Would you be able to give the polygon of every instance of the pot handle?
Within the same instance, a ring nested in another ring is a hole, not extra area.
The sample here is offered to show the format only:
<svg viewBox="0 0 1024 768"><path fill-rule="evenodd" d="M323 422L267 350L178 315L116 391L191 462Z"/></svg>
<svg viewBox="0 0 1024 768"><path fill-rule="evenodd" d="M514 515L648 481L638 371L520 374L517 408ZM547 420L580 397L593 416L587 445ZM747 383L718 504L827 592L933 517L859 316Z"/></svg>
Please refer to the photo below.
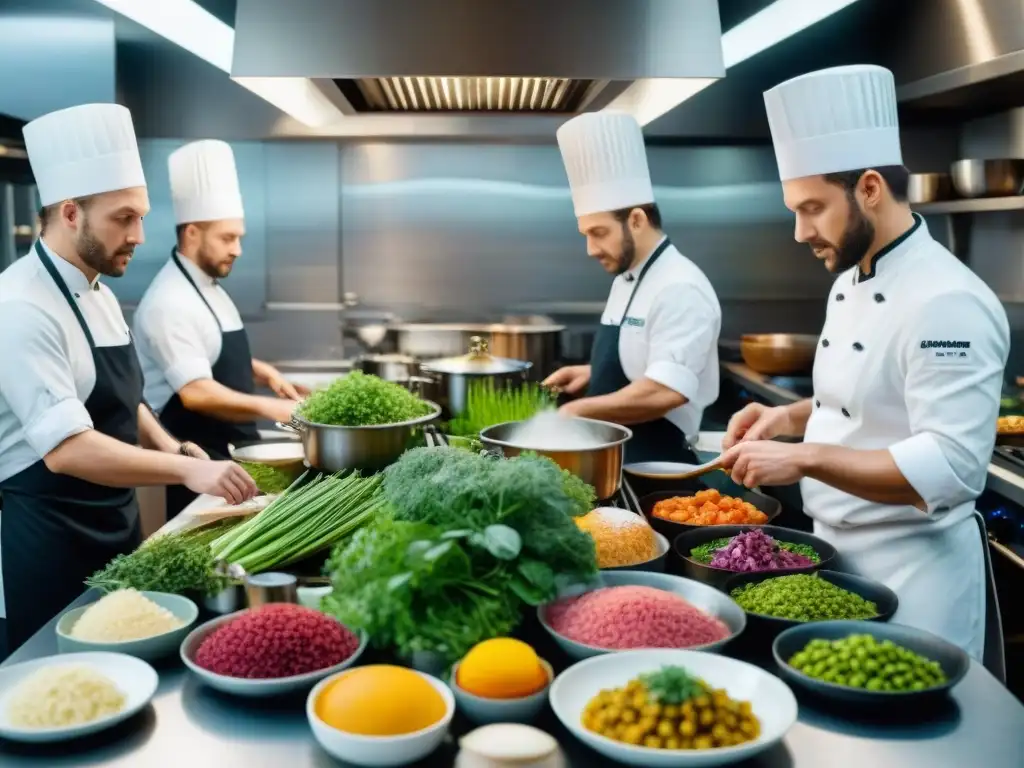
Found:
<svg viewBox="0 0 1024 768"><path fill-rule="evenodd" d="M297 428L291 423L275 422L275 426L279 429L283 431L289 432L297 435L301 435L301 431Z"/></svg>

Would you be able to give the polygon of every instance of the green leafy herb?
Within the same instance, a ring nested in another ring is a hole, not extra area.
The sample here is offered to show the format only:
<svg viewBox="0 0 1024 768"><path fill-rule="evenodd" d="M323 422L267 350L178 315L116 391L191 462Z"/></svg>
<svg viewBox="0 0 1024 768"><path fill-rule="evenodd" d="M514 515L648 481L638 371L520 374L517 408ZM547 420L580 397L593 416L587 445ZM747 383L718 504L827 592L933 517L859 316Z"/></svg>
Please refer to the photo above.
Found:
<svg viewBox="0 0 1024 768"><path fill-rule="evenodd" d="M779 548L805 557L816 563L820 563L820 556L811 546L804 544L799 544L787 542L781 542L777 541L776 543Z"/></svg>
<svg viewBox="0 0 1024 768"><path fill-rule="evenodd" d="M209 546L196 536L180 534L165 534L150 539L132 553L119 555L85 582L87 586L106 592L129 588L178 594L193 593L210 596L223 590L228 582L214 572L215 560Z"/></svg>
<svg viewBox="0 0 1024 768"><path fill-rule="evenodd" d="M461 437L475 437L485 428L506 422L527 420L541 411L553 408L556 403L556 396L549 390L535 383L527 382L518 387L496 385L491 379L471 382L467 395L465 411L461 416L453 420L448 427L449 434Z"/></svg>
<svg viewBox="0 0 1024 768"><path fill-rule="evenodd" d="M640 677L641 681L653 698L659 703L665 705L678 705L706 693L706 687L699 679L694 677L684 668L677 666L663 666L660 670Z"/></svg>
<svg viewBox="0 0 1024 768"><path fill-rule="evenodd" d="M279 494L285 491L303 471L300 464L299 469L287 470L258 463L238 462L252 478L259 490L265 494Z"/></svg>
<svg viewBox="0 0 1024 768"><path fill-rule="evenodd" d="M301 417L312 423L339 426L367 426L399 423L426 416L432 411L430 405L400 385L360 371L354 371L334 381L328 387L315 391L299 406L298 412Z"/></svg>

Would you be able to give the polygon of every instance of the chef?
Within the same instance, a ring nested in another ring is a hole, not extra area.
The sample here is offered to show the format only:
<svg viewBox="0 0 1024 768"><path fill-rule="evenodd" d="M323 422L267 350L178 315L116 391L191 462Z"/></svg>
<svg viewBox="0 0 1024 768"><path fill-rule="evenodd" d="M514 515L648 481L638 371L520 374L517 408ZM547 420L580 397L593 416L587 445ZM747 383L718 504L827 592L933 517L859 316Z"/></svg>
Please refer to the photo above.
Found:
<svg viewBox="0 0 1024 768"><path fill-rule="evenodd" d="M800 483L805 510L814 520L815 533L833 544L849 568L896 591L900 604L893 621L933 632L981 659L985 624L985 566L983 544L974 504L985 485L1009 340L1007 316L996 295L967 267L931 236L923 219L907 203L908 170L902 165L893 74L878 66L849 66L814 72L782 83L764 94L786 204L796 215L795 236L837 277L831 290L813 372L814 397L785 407L747 406L729 422L724 459L736 480L747 486ZM804 437L799 445L769 440L784 435Z"/></svg>
<svg viewBox="0 0 1024 768"><path fill-rule="evenodd" d="M717 346L722 316L715 291L699 267L680 253L662 231L661 215L653 194L641 128L632 116L614 110L576 116L558 129L557 139L568 176L579 232L586 238L588 254L615 277L592 348L590 364L562 368L544 382L570 395L587 394L562 406L566 414L629 425L635 436L624 446L628 462L659 460L697 463L691 444L696 442L703 410L717 399L719 388Z"/></svg>
<svg viewBox="0 0 1024 768"><path fill-rule="evenodd" d="M194 443L216 458L227 458L230 444L259 440L255 419L288 422L301 393L272 366L252 357L248 338L237 308L219 281L228 276L242 252L241 243L245 233L243 205L233 152L225 141L205 140L188 143L169 155L168 164L178 243L140 301L133 323L145 382L145 399L159 413L162 423L176 438ZM170 517L182 510L196 495L181 485L167 488L167 512ZM256 381L273 389L278 398L254 395Z"/></svg>
<svg viewBox="0 0 1024 768"><path fill-rule="evenodd" d="M50 113L25 125L25 143L41 201L41 234L31 252L0 274L0 475L0 491L3 497L0 542L9 649L13 651L83 591L83 580L119 554L133 550L141 540L134 487L177 483L239 503L257 492L249 476L232 462L212 462L196 450L193 455L165 431L142 402L142 378L131 336L114 294L98 278L123 276L136 246L144 241L142 220L150 208L130 112L116 104L89 104Z"/></svg>

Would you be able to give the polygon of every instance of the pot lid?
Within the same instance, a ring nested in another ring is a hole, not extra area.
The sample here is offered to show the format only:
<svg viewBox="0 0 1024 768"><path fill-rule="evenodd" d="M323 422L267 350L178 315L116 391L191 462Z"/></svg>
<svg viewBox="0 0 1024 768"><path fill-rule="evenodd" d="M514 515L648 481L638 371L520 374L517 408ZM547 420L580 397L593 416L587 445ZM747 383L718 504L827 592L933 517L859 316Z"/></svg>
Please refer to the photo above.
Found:
<svg viewBox="0 0 1024 768"><path fill-rule="evenodd" d="M478 336L473 336L470 341L470 349L468 353L461 356L438 359L421 364L421 368L426 371L451 374L491 375L509 373L521 372L531 367L532 363L513 359L497 357L490 354L486 340Z"/></svg>

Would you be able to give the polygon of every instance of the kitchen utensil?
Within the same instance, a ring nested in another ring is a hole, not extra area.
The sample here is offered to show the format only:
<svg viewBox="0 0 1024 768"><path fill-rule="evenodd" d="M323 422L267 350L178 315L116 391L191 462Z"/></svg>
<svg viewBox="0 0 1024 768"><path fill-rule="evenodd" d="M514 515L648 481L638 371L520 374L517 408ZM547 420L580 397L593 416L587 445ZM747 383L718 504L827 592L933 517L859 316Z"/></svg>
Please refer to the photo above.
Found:
<svg viewBox="0 0 1024 768"><path fill-rule="evenodd" d="M757 529L778 541L811 546L819 557L819 562L802 569L770 572L776 575L782 575L792 572L808 573L827 568L832 564L837 554L834 547L822 539L801 531L775 526L730 525L697 527L680 534L672 542L673 560L679 564L684 576L721 589L737 572L716 568L693 560L690 555L691 550L698 546L717 539L727 539L746 532Z"/></svg>
<svg viewBox="0 0 1024 768"><path fill-rule="evenodd" d="M363 372L393 382L405 382L419 374L419 364L413 356L397 353L391 354L371 354L360 356L356 361L356 367Z"/></svg>
<svg viewBox="0 0 1024 768"><path fill-rule="evenodd" d="M80 652L103 652L124 654L148 661L154 661L174 654L198 617L198 608L194 602L183 596L159 592L143 591L142 595L171 613L182 622L180 626L154 636L119 642L98 642L79 639L72 635L74 626L90 606L79 607L66 612L60 617L55 628L58 649L61 654Z"/></svg>
<svg viewBox="0 0 1024 768"><path fill-rule="evenodd" d="M826 570L820 570L815 573L815 577L823 579L846 591L851 592L875 604L879 612L865 622L887 622L897 610L899 601L896 593L881 583L855 575ZM791 627L819 622L803 622L746 611L748 627L748 636L754 638L758 641L772 639L781 632ZM736 589L747 584L756 584L769 579L791 574L785 573L762 572L736 574L726 581L723 591L729 596Z"/></svg>
<svg viewBox="0 0 1024 768"><path fill-rule="evenodd" d="M819 338L813 335L791 334L746 334L741 337L741 354L746 365L756 372L766 375L790 375L811 372Z"/></svg>
<svg viewBox="0 0 1024 768"><path fill-rule="evenodd" d="M302 447L298 442L291 438L286 438L279 440L270 440L251 443L239 446L229 445L229 453L232 459L239 462L255 463L285 469L293 468L301 465L304 459Z"/></svg>
<svg viewBox="0 0 1024 768"><path fill-rule="evenodd" d="M619 566L613 566L602 568L602 572L629 571L646 571L664 573L666 569L667 562L671 549L670 543L666 537L656 531L653 532L656 549L656 554L652 559L629 565Z"/></svg>
<svg viewBox="0 0 1024 768"><path fill-rule="evenodd" d="M434 380L435 384L427 388L426 397L439 403L451 417L461 416L466 410L469 390L472 383L479 381L491 381L495 387L514 386L525 381L532 364L526 361L497 357L490 353L488 343L483 337L475 336L471 339L468 353L457 357L428 361L421 363L421 371Z"/></svg>
<svg viewBox="0 0 1024 768"><path fill-rule="evenodd" d="M60 742L92 734L109 728L133 716L148 704L157 690L159 680L156 671L144 660L120 653L89 652L44 657L0 668L0 737L13 741L36 743ZM25 728L11 723L9 711L11 700L21 682L41 668L60 665L74 667L85 666L110 679L125 697L124 707L116 713L82 724L52 728Z"/></svg>
<svg viewBox="0 0 1024 768"><path fill-rule="evenodd" d="M914 708L945 698L954 686L960 682L969 670L970 659L964 650L926 631L899 624L866 623L851 621L829 621L792 627L781 633L773 642L773 655L783 678L792 684L821 697L845 704L861 705L873 708L891 706ZM943 684L918 691L875 691L838 685L813 678L794 668L788 662L793 656L804 649L811 640L820 639L831 641L847 637L853 634L869 634L878 641L889 641L938 663L947 679Z"/></svg>
<svg viewBox="0 0 1024 768"><path fill-rule="evenodd" d="M722 469L720 456L712 460L699 465L684 463L656 461L631 463L624 465L623 469L628 474L643 478L666 481L671 480L688 480L718 470Z"/></svg>
<svg viewBox="0 0 1024 768"><path fill-rule="evenodd" d="M915 173L909 175L908 190L908 201L912 204L916 204L953 199L953 188L950 173Z"/></svg>
<svg viewBox="0 0 1024 768"><path fill-rule="evenodd" d="M191 514L191 523L179 530L185 530L219 520L231 517L246 517L257 513L263 510L275 499L277 495L262 495L236 505L224 505L198 510Z"/></svg>
<svg viewBox="0 0 1024 768"><path fill-rule="evenodd" d="M316 740L325 751L347 765L387 767L408 765L414 763L435 751L445 739L455 710L454 696L448 685L436 677L418 671L440 694L446 705L445 715L436 723L422 730L396 736L369 736L350 733L335 728L322 721L316 711L316 702L325 689L345 672L334 674L318 683L309 694L306 704L306 715Z"/></svg>
<svg viewBox="0 0 1024 768"><path fill-rule="evenodd" d="M292 424L277 423L278 428L299 433L307 463L313 468L329 472L338 472L352 469L368 471L379 471L395 461L407 448L414 429L435 421L441 415L441 407L430 401L431 413L419 418L395 424L354 427L326 425L309 422L297 414L293 416Z"/></svg>
<svg viewBox="0 0 1024 768"><path fill-rule="evenodd" d="M742 633L747 624L745 613L727 594L705 584L678 576L668 574L636 570L601 571L597 587L643 586L666 591L680 596L697 608L722 621L730 631L730 635L722 640L696 647L690 650L718 651ZM547 615L550 605L537 608L537 616L542 626L568 655L576 660L604 654L620 654L624 652L616 649L601 648L576 642L558 633L548 622Z"/></svg>
<svg viewBox="0 0 1024 768"><path fill-rule="evenodd" d="M697 525L657 517L653 514L655 506L658 502L675 497L690 497L703 490L709 490L698 480L680 490L672 490L650 494L639 500L640 508L654 529L673 541L679 534L693 530L721 530L727 526ZM781 513L781 502L757 491L745 490L732 495L751 504L766 515L768 524Z"/></svg>
<svg viewBox="0 0 1024 768"><path fill-rule="evenodd" d="M796 698L785 682L756 666L724 656L687 650L663 649L646 649L601 656L577 663L558 676L549 694L553 711L566 728L585 744L619 764L652 768L704 768L709 766L750 764L747 760L779 743L797 720L798 708ZM584 728L581 715L588 704L600 691L624 687L628 682L668 666L682 667L715 689L723 689L731 699L750 702L753 713L760 722L760 732L756 739L734 746L705 749L667 749L636 746L608 738Z"/></svg>
<svg viewBox="0 0 1024 768"><path fill-rule="evenodd" d="M536 718L548 700L548 690L554 678L553 668L542 658L540 662L547 675L547 684L539 691L527 696L499 699L482 697L471 693L459 686L458 681L459 662L455 664L449 677L449 684L453 692L457 707L469 720L477 724L485 724L505 722L512 723L529 723Z"/></svg>
<svg viewBox="0 0 1024 768"><path fill-rule="evenodd" d="M218 691L246 698L265 698L292 694L309 689L316 683L348 668L358 661L368 644L368 634L359 630L360 645L350 657L336 665L312 672L280 678L238 678L217 674L199 666L194 659L199 648L207 636L222 625L243 615L248 609L210 620L196 628L185 638L180 647L180 657L185 665L201 682Z"/></svg>
<svg viewBox="0 0 1024 768"><path fill-rule="evenodd" d="M299 603L297 589L297 578L291 574L275 572L267 572L263 573L246 575L245 585L248 607L253 608L272 603L286 603L295 604Z"/></svg>
<svg viewBox="0 0 1024 768"><path fill-rule="evenodd" d="M1021 194L1024 183L1024 159L961 159L951 165L951 174L953 186L959 195L966 198L1010 196Z"/></svg>
<svg viewBox="0 0 1024 768"><path fill-rule="evenodd" d="M481 431L479 438L485 449L493 450L506 457L513 457L525 452L532 452L549 457L561 467L575 474L585 482L594 487L599 500L611 499L621 487L624 444L632 437L632 430L614 423L583 419L593 427L595 437L600 441L594 448L563 451L539 450L532 446L515 444L509 441L520 422L508 422L489 427Z"/></svg>

